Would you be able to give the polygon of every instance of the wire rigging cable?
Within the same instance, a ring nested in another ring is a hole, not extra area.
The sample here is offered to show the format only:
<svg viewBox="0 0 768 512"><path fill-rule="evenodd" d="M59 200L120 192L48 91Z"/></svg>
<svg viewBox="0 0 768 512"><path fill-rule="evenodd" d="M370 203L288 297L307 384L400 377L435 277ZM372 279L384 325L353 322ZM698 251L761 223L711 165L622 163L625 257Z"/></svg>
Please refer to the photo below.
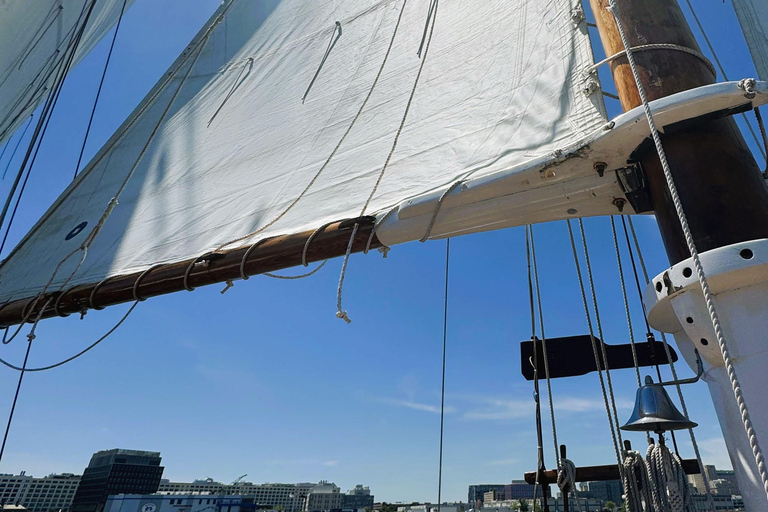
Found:
<svg viewBox="0 0 768 512"><path fill-rule="evenodd" d="M34 113L30 115L30 116L10 156L6 166L2 175L2 179L5 179L7 173L15 156L20 145L28 129L32 122L34 115ZM4 155L5 151L10 143L10 138L3 151ZM0 160L2 160L2 155L0 155Z"/></svg>
<svg viewBox="0 0 768 512"><path fill-rule="evenodd" d="M444 298L443 333L442 361L441 394L440 423L439 453L438 476L438 492L437 511L440 512L441 508L442 477L443 455L444 423L445 401L446 351L447 353L447 337L449 274L450 252L450 237L446 241L445 274Z"/></svg>
<svg viewBox="0 0 768 512"><path fill-rule="evenodd" d="M99 101L105 79L111 60L112 55L117 37L125 11L127 0L123 0L123 3L121 9L115 28L113 36L106 60L97 91L84 137L82 145L74 173L73 180L77 177L82 159Z"/></svg>

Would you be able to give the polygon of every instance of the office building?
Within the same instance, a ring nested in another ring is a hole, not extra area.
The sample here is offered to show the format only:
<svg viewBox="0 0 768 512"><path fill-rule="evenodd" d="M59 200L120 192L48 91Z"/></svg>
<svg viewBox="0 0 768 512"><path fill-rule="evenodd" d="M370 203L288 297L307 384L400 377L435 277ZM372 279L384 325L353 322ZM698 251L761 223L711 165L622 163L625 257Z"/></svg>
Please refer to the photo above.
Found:
<svg viewBox="0 0 768 512"><path fill-rule="evenodd" d="M52 510L68 512L81 478L79 475L69 474L52 474L42 478L35 478L22 472L18 475L12 475L8 474L0 475L0 505L18 505L30 512L46 512Z"/></svg>
<svg viewBox="0 0 768 512"><path fill-rule="evenodd" d="M257 508L253 496L244 496L182 495L163 495L157 494L135 495L120 494L111 496L107 499L104 508L104 512L254 512Z"/></svg>
<svg viewBox="0 0 768 512"><path fill-rule="evenodd" d="M157 492L164 468L160 465L161 461L160 452L153 452L118 449L96 452L82 476L71 507L71 512L102 512L107 500L108 496L120 494L148 494Z"/></svg>
<svg viewBox="0 0 768 512"><path fill-rule="evenodd" d="M503 494L504 492L504 484L478 484L468 486L468 503L471 508L475 508L477 509L482 508L485 493L492 491L496 491Z"/></svg>
<svg viewBox="0 0 768 512"><path fill-rule="evenodd" d="M304 512L324 512L342 508L342 495L339 487L332 483L326 481L322 481L312 487L306 497Z"/></svg>
<svg viewBox="0 0 768 512"><path fill-rule="evenodd" d="M369 487L361 485L357 485L354 489L349 490L345 495L342 495L342 509L373 509L374 497L371 493Z"/></svg>
<svg viewBox="0 0 768 512"><path fill-rule="evenodd" d="M705 465L704 469L707 477L710 483L712 493L720 495L740 495L738 484L733 470L719 470L713 465ZM704 479L701 473L688 475L688 480L695 489L697 493L706 494L706 489Z"/></svg>
<svg viewBox="0 0 768 512"><path fill-rule="evenodd" d="M304 511L307 496L316 483L300 483L294 484L276 483L254 484L250 482L239 482L235 484L224 484L210 479L196 480L192 482L171 482L167 480L162 480L158 488L158 493L168 495L232 495L253 496L255 501L260 507L275 508L280 507L287 512L295 512Z"/></svg>
<svg viewBox="0 0 768 512"><path fill-rule="evenodd" d="M621 482L618 480L610 480L606 481L596 481L586 482L586 486L588 494L585 497L593 498L603 502L611 501L618 506L623 502L623 488Z"/></svg>

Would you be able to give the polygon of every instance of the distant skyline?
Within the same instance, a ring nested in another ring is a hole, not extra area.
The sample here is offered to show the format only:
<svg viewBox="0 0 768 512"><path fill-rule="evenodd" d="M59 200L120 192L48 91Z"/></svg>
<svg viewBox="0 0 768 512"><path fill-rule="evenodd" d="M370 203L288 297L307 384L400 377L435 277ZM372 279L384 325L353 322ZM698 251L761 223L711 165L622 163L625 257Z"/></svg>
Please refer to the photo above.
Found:
<svg viewBox="0 0 768 512"><path fill-rule="evenodd" d="M445 241L396 245L384 260L378 252L350 257L344 289L344 305L353 321L349 326L334 316L341 260L335 259L310 278L290 282L255 276L221 295L219 286L154 298L141 304L110 338L80 359L56 370L26 375L0 473L82 473L94 451L116 448L161 451L165 478L179 482L210 477L227 484L244 473L252 483L333 481L345 491L361 483L369 486L377 501L436 501L437 489ZM524 229L516 228L453 238L451 245L443 484L443 501L464 501L470 484L507 483L536 468L536 444L532 385L520 375L519 342L530 338ZM124 18L84 158L90 159L141 100L218 6L221 0L136 0ZM26 233L71 180L109 42L109 35L72 73L64 87L4 253ZM598 378L593 374L553 383L558 440L578 467L616 463ZM547 337L585 334L587 330L565 223L535 225ZM109 330L128 308L124 305L88 313L82 322L75 316L41 322L31 351L30 366L46 365L70 357ZM585 219L606 342L627 343L629 338L608 218ZM699 13L732 79L756 75L730 3L704 0ZM705 463L728 469L730 464L706 383L683 388ZM634 220L652 276L668 267L654 217L641 216ZM620 421L629 419L637 384L633 370L612 372ZM0 366L0 417L4 426L19 375ZM546 467L555 467L552 431L544 393L542 399ZM635 292L629 296L636 341L645 339L641 305ZM21 338L0 348L4 358L20 365L25 347ZM677 436L683 458L694 457L687 432ZM624 434L638 450L645 449L645 434ZM606 67L600 72L607 91L613 87ZM603 56L596 32L592 38L598 60ZM693 374L681 360L677 367L684 378ZM8 193L10 178L0 182L0 197ZM619 112L616 104L608 99L611 116Z"/></svg>

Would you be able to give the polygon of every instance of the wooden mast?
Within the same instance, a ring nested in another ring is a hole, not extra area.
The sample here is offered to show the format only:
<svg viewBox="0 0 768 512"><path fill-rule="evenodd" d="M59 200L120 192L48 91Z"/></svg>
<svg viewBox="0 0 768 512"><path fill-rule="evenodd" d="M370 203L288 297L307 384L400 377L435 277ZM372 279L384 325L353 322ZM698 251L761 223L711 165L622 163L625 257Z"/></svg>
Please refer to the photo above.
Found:
<svg viewBox="0 0 768 512"><path fill-rule="evenodd" d="M740 242L768 237L768 192L758 167L732 117L722 117L718 119L701 118L663 129L662 140L697 249L701 252ZM617 0L620 17L632 47L657 43L670 43L695 50L699 48L676 0ZM715 77L699 57L678 50L652 49L633 53L649 101L694 88L714 83ZM652 203L670 263L675 264L690 256L654 145L648 144L639 149L635 156L642 165L649 185ZM613 14L607 10L609 0L589 0L607 56L624 50ZM612 61L611 68L623 109L627 111L641 104L633 75L625 56Z"/></svg>

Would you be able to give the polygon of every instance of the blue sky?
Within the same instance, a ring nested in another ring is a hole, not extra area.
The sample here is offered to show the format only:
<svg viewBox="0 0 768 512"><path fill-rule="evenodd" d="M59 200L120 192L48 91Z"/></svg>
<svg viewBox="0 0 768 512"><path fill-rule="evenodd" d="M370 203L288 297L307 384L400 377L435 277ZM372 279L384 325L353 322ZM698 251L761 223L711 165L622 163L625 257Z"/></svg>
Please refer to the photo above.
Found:
<svg viewBox="0 0 768 512"><path fill-rule="evenodd" d="M219 286L153 299L139 305L124 326L90 354L56 371L26 375L1 471L41 476L53 472L81 472L94 451L118 447L162 451L166 477L176 481L209 477L227 482L246 472L250 482L332 480L346 490L361 482L370 486L378 501L436 500L437 478L445 241L396 246L385 260L378 253L352 256L344 289L345 306L354 322L349 326L335 318L335 292L341 260L335 260L309 279L290 281L254 278L221 295ZM532 385L520 376L519 342L530 337L523 228L459 237L451 245L443 496L449 500L466 499L467 484L507 482L536 467ZM85 155L92 157L157 80L219 4L218 0L137 0L124 20ZM12 247L71 180L109 42L105 40L73 71L66 84L11 233ZM615 460L596 374L553 382L559 438L577 465L608 464ZM548 337L587 333L565 223L552 223L535 227ZM628 336L608 218L586 219L606 342L625 343ZM110 329L128 306L90 313L83 322L73 317L42 323L30 357L30 366L46 365L72 355ZM732 80L755 75L729 2L698 0L700 15ZM705 462L728 467L728 459L705 384L685 387ZM635 220L652 275L668 266L653 217L647 216ZM630 415L636 384L632 370L613 373L622 422ZM0 368L0 409L4 423L18 374ZM20 340L2 348L3 358L20 363L25 345ZM639 301L630 295L637 338L644 338ZM551 468L554 458L549 421L545 421L545 456ZM689 440L680 435L683 456L693 457ZM0 195L5 198L11 179L0 182ZM644 446L643 435L631 435L634 446Z"/></svg>

